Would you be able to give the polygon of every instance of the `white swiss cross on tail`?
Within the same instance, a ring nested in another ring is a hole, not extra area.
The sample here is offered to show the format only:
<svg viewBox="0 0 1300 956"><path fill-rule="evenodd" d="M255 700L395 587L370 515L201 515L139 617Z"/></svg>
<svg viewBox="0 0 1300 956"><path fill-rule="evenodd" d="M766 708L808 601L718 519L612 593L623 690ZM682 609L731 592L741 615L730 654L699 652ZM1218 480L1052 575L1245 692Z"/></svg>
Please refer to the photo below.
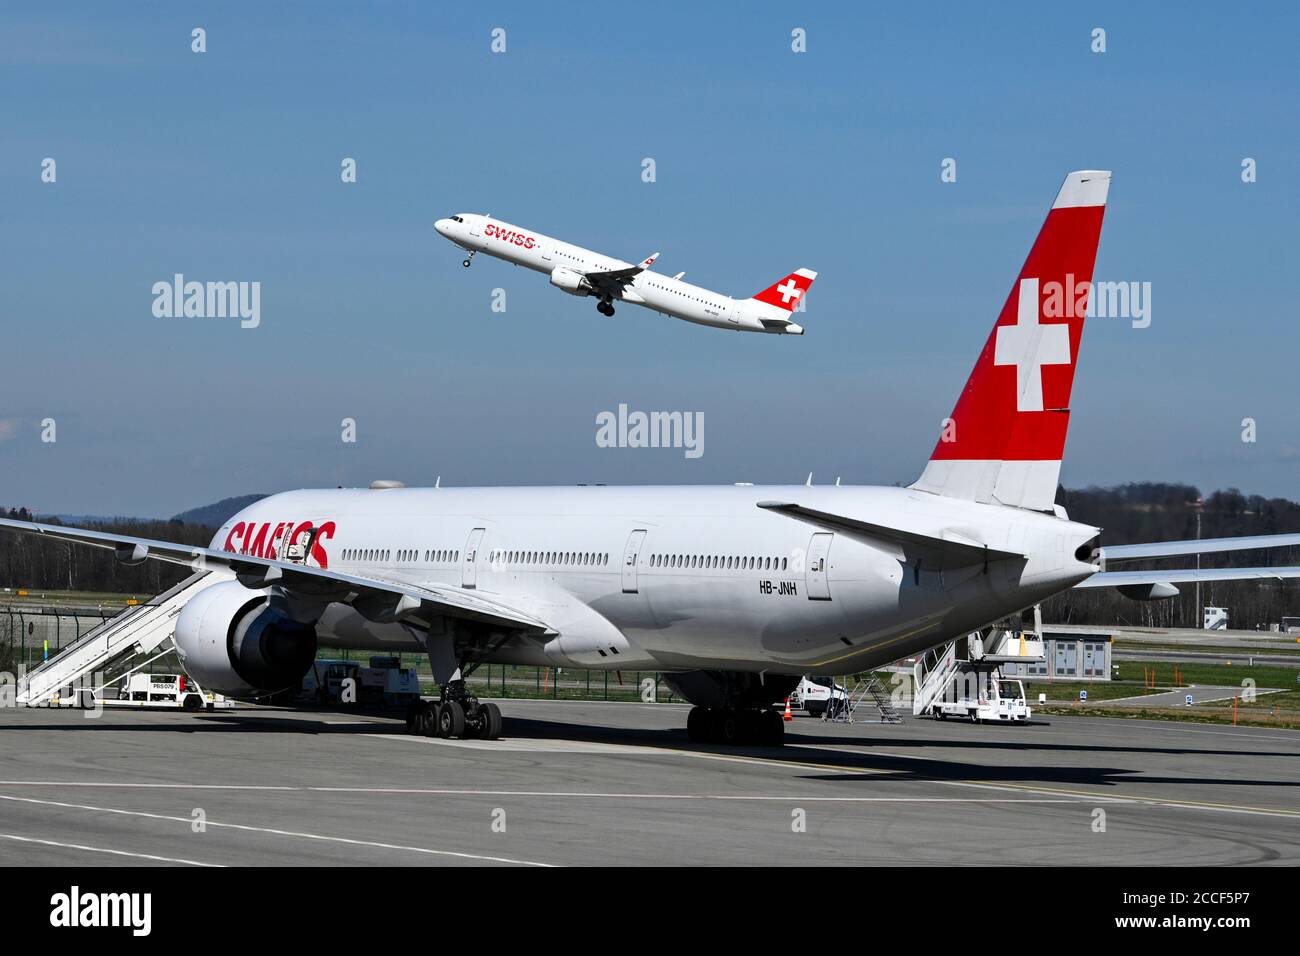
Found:
<svg viewBox="0 0 1300 956"><path fill-rule="evenodd" d="M1044 411L1042 367L1046 365L1070 364L1070 330L1066 323L1040 324L1039 278L1024 278L1019 285L1017 320L1014 325L1002 325L997 330L994 365L1015 365L1017 376L1017 410L1021 412Z"/></svg>
<svg viewBox="0 0 1300 956"><path fill-rule="evenodd" d="M792 299L796 299L803 292L796 285L793 279L791 278L784 283L777 286L777 292L781 295L783 303L789 303Z"/></svg>

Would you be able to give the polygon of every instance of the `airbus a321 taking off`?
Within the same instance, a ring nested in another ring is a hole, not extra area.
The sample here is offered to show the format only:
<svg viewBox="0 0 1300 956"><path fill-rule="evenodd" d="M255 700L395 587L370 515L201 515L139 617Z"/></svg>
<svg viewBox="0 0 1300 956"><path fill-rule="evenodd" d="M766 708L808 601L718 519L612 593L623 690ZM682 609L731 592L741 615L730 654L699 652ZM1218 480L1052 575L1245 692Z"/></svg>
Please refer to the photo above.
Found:
<svg viewBox="0 0 1300 956"><path fill-rule="evenodd" d="M1103 547L1098 528L1072 521L1055 501L1086 308L1057 309L1052 301L1069 281L1084 289L1091 279L1110 178L1108 172L1084 171L1068 175L957 401L950 423L918 480L908 487L803 486L402 488L383 481L368 489L301 490L264 498L225 522L207 549L65 527L4 520L0 525L50 538L114 549L122 561L162 560L196 567L173 638L186 671L205 688L247 700L296 685L322 646L389 651L425 650L442 693L409 713L408 728L430 734L494 738L501 733L501 711L469 693L464 676L482 662L631 671L654 670L694 705L686 727L693 740L782 742L783 723L770 704L788 695L805 673L846 674L877 667L974 631L1073 587L1116 587L1135 598L1168 598L1182 581L1298 577L1300 568L1114 571L1107 561L1297 544L1300 534Z"/></svg>
<svg viewBox="0 0 1300 956"><path fill-rule="evenodd" d="M817 273L801 267L748 299L736 299L682 281L683 272L671 278L649 271L659 252L634 265L483 215L465 213L438 220L434 226L441 235L469 252L462 265L469 267L474 256L479 252L549 275L551 284L571 295L596 297L598 311L607 316L614 315L614 299L636 304L694 323L733 330L803 335L803 328L792 320Z"/></svg>

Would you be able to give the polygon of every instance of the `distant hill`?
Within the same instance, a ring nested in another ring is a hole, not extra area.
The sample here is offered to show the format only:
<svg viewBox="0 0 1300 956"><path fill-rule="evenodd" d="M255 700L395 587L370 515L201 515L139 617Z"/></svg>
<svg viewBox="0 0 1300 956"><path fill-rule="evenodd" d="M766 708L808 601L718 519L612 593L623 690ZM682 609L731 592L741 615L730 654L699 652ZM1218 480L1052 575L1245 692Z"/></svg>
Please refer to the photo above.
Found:
<svg viewBox="0 0 1300 956"><path fill-rule="evenodd" d="M219 527L232 516L244 508L259 500L266 498L267 494L251 494L227 498L214 503L185 511L175 516L172 520L215 528Z"/></svg>

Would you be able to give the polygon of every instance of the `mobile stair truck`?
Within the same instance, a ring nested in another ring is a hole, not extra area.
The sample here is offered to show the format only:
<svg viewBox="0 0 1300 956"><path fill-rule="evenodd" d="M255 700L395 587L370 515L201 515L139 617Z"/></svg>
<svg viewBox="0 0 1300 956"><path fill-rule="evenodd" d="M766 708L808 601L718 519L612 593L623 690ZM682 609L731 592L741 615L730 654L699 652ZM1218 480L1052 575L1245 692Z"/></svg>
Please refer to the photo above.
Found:
<svg viewBox="0 0 1300 956"><path fill-rule="evenodd" d="M914 676L913 715L928 715L937 719L966 718L975 723L1026 723L1032 715L1022 681L1001 675L1001 665L1009 663L1043 662L1043 644L1039 632L1021 630L1017 625L991 628L986 635L976 632L931 650L915 661Z"/></svg>

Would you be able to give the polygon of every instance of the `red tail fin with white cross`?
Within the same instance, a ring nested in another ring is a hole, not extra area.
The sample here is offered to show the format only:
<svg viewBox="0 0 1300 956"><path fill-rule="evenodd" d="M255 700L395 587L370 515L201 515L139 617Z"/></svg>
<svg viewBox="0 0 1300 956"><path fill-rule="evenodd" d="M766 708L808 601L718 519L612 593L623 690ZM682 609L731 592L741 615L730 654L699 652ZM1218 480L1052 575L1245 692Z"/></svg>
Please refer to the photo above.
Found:
<svg viewBox="0 0 1300 956"><path fill-rule="evenodd" d="M922 476L912 487L941 495L1044 511L1053 509L1068 426L1070 398L1110 179L1108 171L1077 171L1066 178L949 419L944 420L940 439Z"/></svg>
<svg viewBox="0 0 1300 956"><path fill-rule="evenodd" d="M750 301L762 303L775 307L788 315L799 307L800 302L811 286L817 275L814 271L802 267L752 297Z"/></svg>

